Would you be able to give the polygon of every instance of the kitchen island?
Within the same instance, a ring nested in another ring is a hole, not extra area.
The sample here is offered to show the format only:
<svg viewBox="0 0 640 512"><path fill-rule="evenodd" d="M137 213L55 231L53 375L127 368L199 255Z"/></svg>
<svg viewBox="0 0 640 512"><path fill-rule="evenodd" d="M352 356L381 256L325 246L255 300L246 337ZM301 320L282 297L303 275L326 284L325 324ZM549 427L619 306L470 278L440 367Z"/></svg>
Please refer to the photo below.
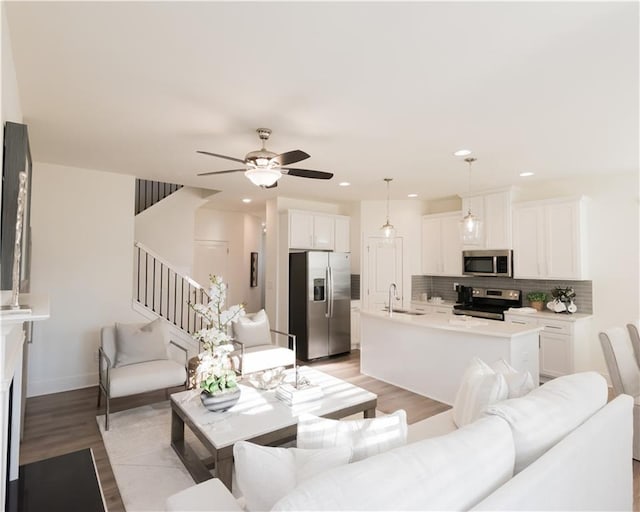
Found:
<svg viewBox="0 0 640 512"><path fill-rule="evenodd" d="M477 357L490 364L502 358L519 371L530 371L536 386L539 380L539 327L518 325L499 321L452 315L394 313L390 318L388 311L362 311L361 312L361 373L444 403L452 405L463 374L473 357Z"/></svg>

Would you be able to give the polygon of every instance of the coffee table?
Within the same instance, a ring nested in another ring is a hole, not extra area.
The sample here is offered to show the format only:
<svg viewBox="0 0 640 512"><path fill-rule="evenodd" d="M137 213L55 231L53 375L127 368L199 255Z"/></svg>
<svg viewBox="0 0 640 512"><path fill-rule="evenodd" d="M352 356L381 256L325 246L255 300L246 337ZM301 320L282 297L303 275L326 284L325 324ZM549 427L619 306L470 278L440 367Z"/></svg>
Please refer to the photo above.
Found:
<svg viewBox="0 0 640 512"><path fill-rule="evenodd" d="M259 390L247 385L240 385L242 392L239 402L226 412L216 413L206 410L201 403L198 390L188 390L171 395L171 445L197 484L213 477L206 464L212 462L215 468L215 474L231 491L233 460L233 447L236 442L244 440L263 445L277 445L295 439L297 431L297 417L302 413L309 413L328 418L339 419L362 411L365 418L374 418L378 395L309 367L303 367L298 369L301 377L305 377L313 384L322 387L324 396L319 399L292 406L287 405L275 397L275 391ZM212 460L202 461L185 441L185 424L212 455ZM289 371L286 380L293 380L293 373Z"/></svg>

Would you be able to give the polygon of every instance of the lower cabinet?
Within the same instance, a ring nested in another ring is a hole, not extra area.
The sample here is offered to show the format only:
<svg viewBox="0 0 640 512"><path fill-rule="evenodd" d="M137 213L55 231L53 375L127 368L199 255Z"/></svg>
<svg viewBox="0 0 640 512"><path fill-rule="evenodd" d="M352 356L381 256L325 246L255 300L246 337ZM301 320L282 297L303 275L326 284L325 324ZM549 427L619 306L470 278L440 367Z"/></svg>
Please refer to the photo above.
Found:
<svg viewBox="0 0 640 512"><path fill-rule="evenodd" d="M570 315L549 313L523 314L509 312L504 314L506 322L524 325L538 326L544 328L540 333L539 353L540 375L547 377L557 377L585 370L589 365L589 326L591 315L579 314Z"/></svg>
<svg viewBox="0 0 640 512"><path fill-rule="evenodd" d="M411 301L411 309L422 312L434 314L449 315L453 314L453 305L446 305L428 304L423 302L419 302Z"/></svg>

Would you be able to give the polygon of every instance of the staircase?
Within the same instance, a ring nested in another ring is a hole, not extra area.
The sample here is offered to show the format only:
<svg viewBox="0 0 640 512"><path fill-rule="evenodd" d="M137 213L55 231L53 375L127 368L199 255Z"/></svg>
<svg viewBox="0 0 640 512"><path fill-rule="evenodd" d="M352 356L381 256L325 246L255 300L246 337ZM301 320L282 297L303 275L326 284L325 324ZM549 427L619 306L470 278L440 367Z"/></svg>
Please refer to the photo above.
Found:
<svg viewBox="0 0 640 512"><path fill-rule="evenodd" d="M178 190L184 186L182 185L157 181L140 179L136 178L135 201L135 214L137 215Z"/></svg>
<svg viewBox="0 0 640 512"><path fill-rule="evenodd" d="M191 335L205 326L202 318L193 311L189 304L202 303L207 304L210 299L203 287L188 277L183 275L160 257L138 242L134 242L134 282L133 299L134 303L157 316L165 319L171 324L185 333Z"/></svg>

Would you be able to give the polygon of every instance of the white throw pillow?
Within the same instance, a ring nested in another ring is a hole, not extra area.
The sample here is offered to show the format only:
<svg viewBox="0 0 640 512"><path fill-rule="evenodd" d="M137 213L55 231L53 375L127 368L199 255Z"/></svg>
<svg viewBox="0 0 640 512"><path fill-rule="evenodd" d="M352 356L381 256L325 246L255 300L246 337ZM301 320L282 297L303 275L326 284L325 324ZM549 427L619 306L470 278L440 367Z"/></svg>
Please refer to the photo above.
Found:
<svg viewBox="0 0 640 512"><path fill-rule="evenodd" d="M503 375L504 376L508 386L508 398L517 398L525 395L535 388L534 383L530 372L519 372L514 368L504 359L500 359L491 365L491 367L495 372Z"/></svg>
<svg viewBox="0 0 640 512"><path fill-rule="evenodd" d="M169 339L166 329L162 319L159 318L147 324L125 324L115 323L115 329L116 353L115 358L114 367L119 367L148 361L169 359L167 350Z"/></svg>
<svg viewBox="0 0 640 512"><path fill-rule="evenodd" d="M351 456L351 449L347 446L318 450L306 450L295 448L281 448L267 447L244 441L235 444L233 449L237 484L245 499L246 509L252 512L270 510L276 502L290 492L301 482L329 469L348 463Z"/></svg>
<svg viewBox="0 0 640 512"><path fill-rule="evenodd" d="M246 348L259 345L271 344L270 326L266 312L263 309L251 315L243 315L233 322L233 328L234 338L244 344Z"/></svg>
<svg viewBox="0 0 640 512"><path fill-rule="evenodd" d="M478 358L474 357L464 373L453 404L453 420L459 428L478 419L491 404L507 398L509 390L504 376L495 372L491 367Z"/></svg>
<svg viewBox="0 0 640 512"><path fill-rule="evenodd" d="M500 416L509 424L512 430L516 451L515 473L519 472L544 453L606 404L608 395L607 381L596 372L586 372L556 378L533 390L523 397L507 400L489 407L486 414Z"/></svg>
<svg viewBox="0 0 640 512"><path fill-rule="evenodd" d="M298 448L310 449L327 448L338 446L348 446L353 449L352 462L360 460L406 444L407 434L407 427L406 412L402 409L391 414L377 418L354 420L335 420L327 419L308 414L302 414L298 417L297 444Z"/></svg>
<svg viewBox="0 0 640 512"><path fill-rule="evenodd" d="M514 453L513 439L508 424L496 417L486 417L449 434L409 444L363 460L327 471L301 484L273 506L273 510L301 511L312 510L392 510L396 511L415 510L468 510L509 480L513 476Z"/></svg>

